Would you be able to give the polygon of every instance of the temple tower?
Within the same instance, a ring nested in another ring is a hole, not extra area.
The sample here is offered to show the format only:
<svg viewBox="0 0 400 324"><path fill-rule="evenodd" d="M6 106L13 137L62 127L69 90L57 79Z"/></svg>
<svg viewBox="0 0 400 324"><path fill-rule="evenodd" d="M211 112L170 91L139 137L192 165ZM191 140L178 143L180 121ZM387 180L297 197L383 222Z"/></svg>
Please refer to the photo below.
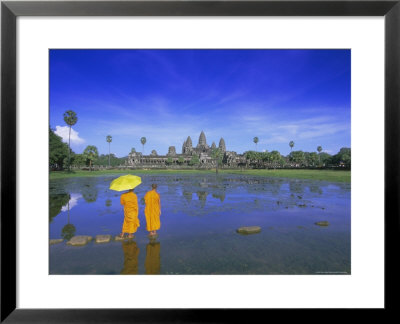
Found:
<svg viewBox="0 0 400 324"><path fill-rule="evenodd" d="M206 142L206 138L204 132L202 131L199 137L199 141L197 147L195 147L201 151L199 152L206 152L209 148L209 147Z"/></svg>
<svg viewBox="0 0 400 324"><path fill-rule="evenodd" d="M219 142L219 148L222 152L226 152L226 148L224 139L222 137Z"/></svg>
<svg viewBox="0 0 400 324"><path fill-rule="evenodd" d="M214 141L211 146L211 149L216 149L216 145Z"/></svg>
<svg viewBox="0 0 400 324"><path fill-rule="evenodd" d="M189 135L187 139L183 144L182 150L182 154L191 154L191 153L193 149L192 145L192 141Z"/></svg>

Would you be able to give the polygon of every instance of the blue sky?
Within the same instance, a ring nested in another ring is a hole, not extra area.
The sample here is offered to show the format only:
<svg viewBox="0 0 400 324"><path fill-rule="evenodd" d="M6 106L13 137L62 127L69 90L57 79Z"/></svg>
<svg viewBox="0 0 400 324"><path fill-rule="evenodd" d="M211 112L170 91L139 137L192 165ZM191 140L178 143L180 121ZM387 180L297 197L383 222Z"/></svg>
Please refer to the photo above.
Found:
<svg viewBox="0 0 400 324"><path fill-rule="evenodd" d="M315 151L319 144L326 153L335 154L342 147L350 147L351 85L351 50L50 50L50 126L67 139L67 130L63 117L64 111L73 110L77 113L78 123L72 127L71 146L75 153L82 153L86 145L96 145L100 154L108 154L107 135L112 135L111 152L119 157L126 156L133 147L142 152L141 137L146 136L145 155L155 149L160 156L166 154L169 146L175 146L179 154L186 136L191 136L193 145L197 145L200 132L204 130L209 146L214 140L217 145L222 136L225 140L227 150L239 153L256 148L252 138L259 137L258 151L277 150L285 155L290 152L289 141L295 141L294 150Z"/></svg>

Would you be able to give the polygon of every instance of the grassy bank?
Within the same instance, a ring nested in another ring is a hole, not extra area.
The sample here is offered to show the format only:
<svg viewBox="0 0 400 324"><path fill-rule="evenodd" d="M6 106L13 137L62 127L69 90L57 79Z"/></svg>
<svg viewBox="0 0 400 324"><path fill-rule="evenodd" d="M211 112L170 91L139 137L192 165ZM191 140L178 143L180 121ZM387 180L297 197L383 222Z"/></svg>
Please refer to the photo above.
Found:
<svg viewBox="0 0 400 324"><path fill-rule="evenodd" d="M344 182L351 183L351 171L347 170L317 170L295 169L283 169L279 170L267 169L263 169L261 170L246 170L242 172L239 170L223 170L222 173L237 174L242 174L260 176L274 177L291 178L303 179L322 180L333 182Z"/></svg>
<svg viewBox="0 0 400 324"><path fill-rule="evenodd" d="M220 174L235 174L274 177L290 178L305 179L322 180L334 182L345 182L350 183L351 179L351 172L343 170L311 170L297 169L269 170L264 169L260 170L246 170L242 171L238 170L219 170ZM137 174L172 174L176 173L183 174L211 174L215 173L215 170L110 170L88 171L83 171L79 170L70 172L64 171L58 171L50 172L50 179L55 179L79 177L92 177L108 175Z"/></svg>

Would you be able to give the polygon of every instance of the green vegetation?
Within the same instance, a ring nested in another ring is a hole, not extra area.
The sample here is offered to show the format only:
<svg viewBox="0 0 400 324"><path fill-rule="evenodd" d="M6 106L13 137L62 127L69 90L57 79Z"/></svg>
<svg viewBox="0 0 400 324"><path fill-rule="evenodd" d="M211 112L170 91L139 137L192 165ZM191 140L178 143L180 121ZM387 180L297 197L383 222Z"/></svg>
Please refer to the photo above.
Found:
<svg viewBox="0 0 400 324"><path fill-rule="evenodd" d="M142 152L143 155L144 153L144 145L145 145L147 141L146 137L142 137L140 140L141 143L143 147Z"/></svg>
<svg viewBox="0 0 400 324"><path fill-rule="evenodd" d="M116 167L124 164L127 157L118 158L113 154L112 153L109 155L102 154L97 158L96 163L96 165L101 166L105 166L109 165L111 167ZM85 166L86 166L86 160L85 163L80 165L77 163L76 162L76 156L78 155L75 155L74 165L78 167Z"/></svg>
<svg viewBox="0 0 400 324"><path fill-rule="evenodd" d="M221 149L217 148L216 148L212 150L212 154L211 155L214 160L215 160L216 166L216 173L218 173L219 166L221 165L223 160L224 154Z"/></svg>
<svg viewBox="0 0 400 324"><path fill-rule="evenodd" d="M49 165L51 169L56 170L62 170L65 164L66 158L67 158L69 153L69 149L67 144L62 142L62 138L54 133L53 130L49 129Z"/></svg>
<svg viewBox="0 0 400 324"><path fill-rule="evenodd" d="M69 149L68 154L68 169L70 169L70 151L71 153L70 143L71 127L76 124L77 120L78 120L77 116L75 112L71 110L69 110L64 113L64 120L69 127L69 140L68 145Z"/></svg>
<svg viewBox="0 0 400 324"><path fill-rule="evenodd" d="M109 144L109 168L110 166L110 144L112 141L112 137L111 135L107 135L106 138L106 140Z"/></svg>
<svg viewBox="0 0 400 324"><path fill-rule="evenodd" d="M292 151L292 147L293 148L295 143L293 142L295 141L291 141L290 140L289 145Z"/></svg>
<svg viewBox="0 0 400 324"><path fill-rule="evenodd" d="M259 142L259 138L258 137L254 137L253 140L254 144L255 142L256 148L256 152L257 150L257 143Z"/></svg>
<svg viewBox="0 0 400 324"><path fill-rule="evenodd" d="M194 155L189 162L189 163L190 166L194 166L199 165L200 161L198 156L196 155Z"/></svg>
<svg viewBox="0 0 400 324"><path fill-rule="evenodd" d="M267 169L261 169L257 170L255 169L253 170L246 170L242 171L236 170L220 170L224 173L235 174L251 175L258 176L277 177L288 178L309 179L316 180L322 180L334 182L344 182L351 183L351 171L345 170L321 170L317 169L313 170L305 169L281 169L277 170Z"/></svg>
<svg viewBox="0 0 400 324"><path fill-rule="evenodd" d="M89 161L89 168L91 171L92 167L92 164L97 160L98 156L98 151L96 146L90 145L86 147L83 153L84 157Z"/></svg>
<svg viewBox="0 0 400 324"><path fill-rule="evenodd" d="M351 171L345 170L323 170L285 169L271 170L273 169L253 170L246 170L242 171L236 170L229 170L219 169L219 172L225 174L234 174L273 177L292 178L302 179L321 180L336 182L345 182L350 183L351 179ZM133 174L137 175L146 174L196 174L215 173L215 170L171 170L114 170L84 171L80 170L71 172L59 171L50 172L50 179L56 179L76 177L86 177L110 175Z"/></svg>

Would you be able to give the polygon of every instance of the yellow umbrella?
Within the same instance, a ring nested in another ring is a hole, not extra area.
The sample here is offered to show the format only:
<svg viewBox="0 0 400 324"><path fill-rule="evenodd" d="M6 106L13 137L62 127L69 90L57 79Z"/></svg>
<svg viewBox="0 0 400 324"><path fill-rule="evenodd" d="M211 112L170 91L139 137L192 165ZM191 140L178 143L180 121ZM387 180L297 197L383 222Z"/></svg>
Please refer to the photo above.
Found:
<svg viewBox="0 0 400 324"><path fill-rule="evenodd" d="M131 175L125 175L117 178L112 181L110 185L109 189L117 191L122 191L132 189L141 184L141 178L137 176Z"/></svg>

